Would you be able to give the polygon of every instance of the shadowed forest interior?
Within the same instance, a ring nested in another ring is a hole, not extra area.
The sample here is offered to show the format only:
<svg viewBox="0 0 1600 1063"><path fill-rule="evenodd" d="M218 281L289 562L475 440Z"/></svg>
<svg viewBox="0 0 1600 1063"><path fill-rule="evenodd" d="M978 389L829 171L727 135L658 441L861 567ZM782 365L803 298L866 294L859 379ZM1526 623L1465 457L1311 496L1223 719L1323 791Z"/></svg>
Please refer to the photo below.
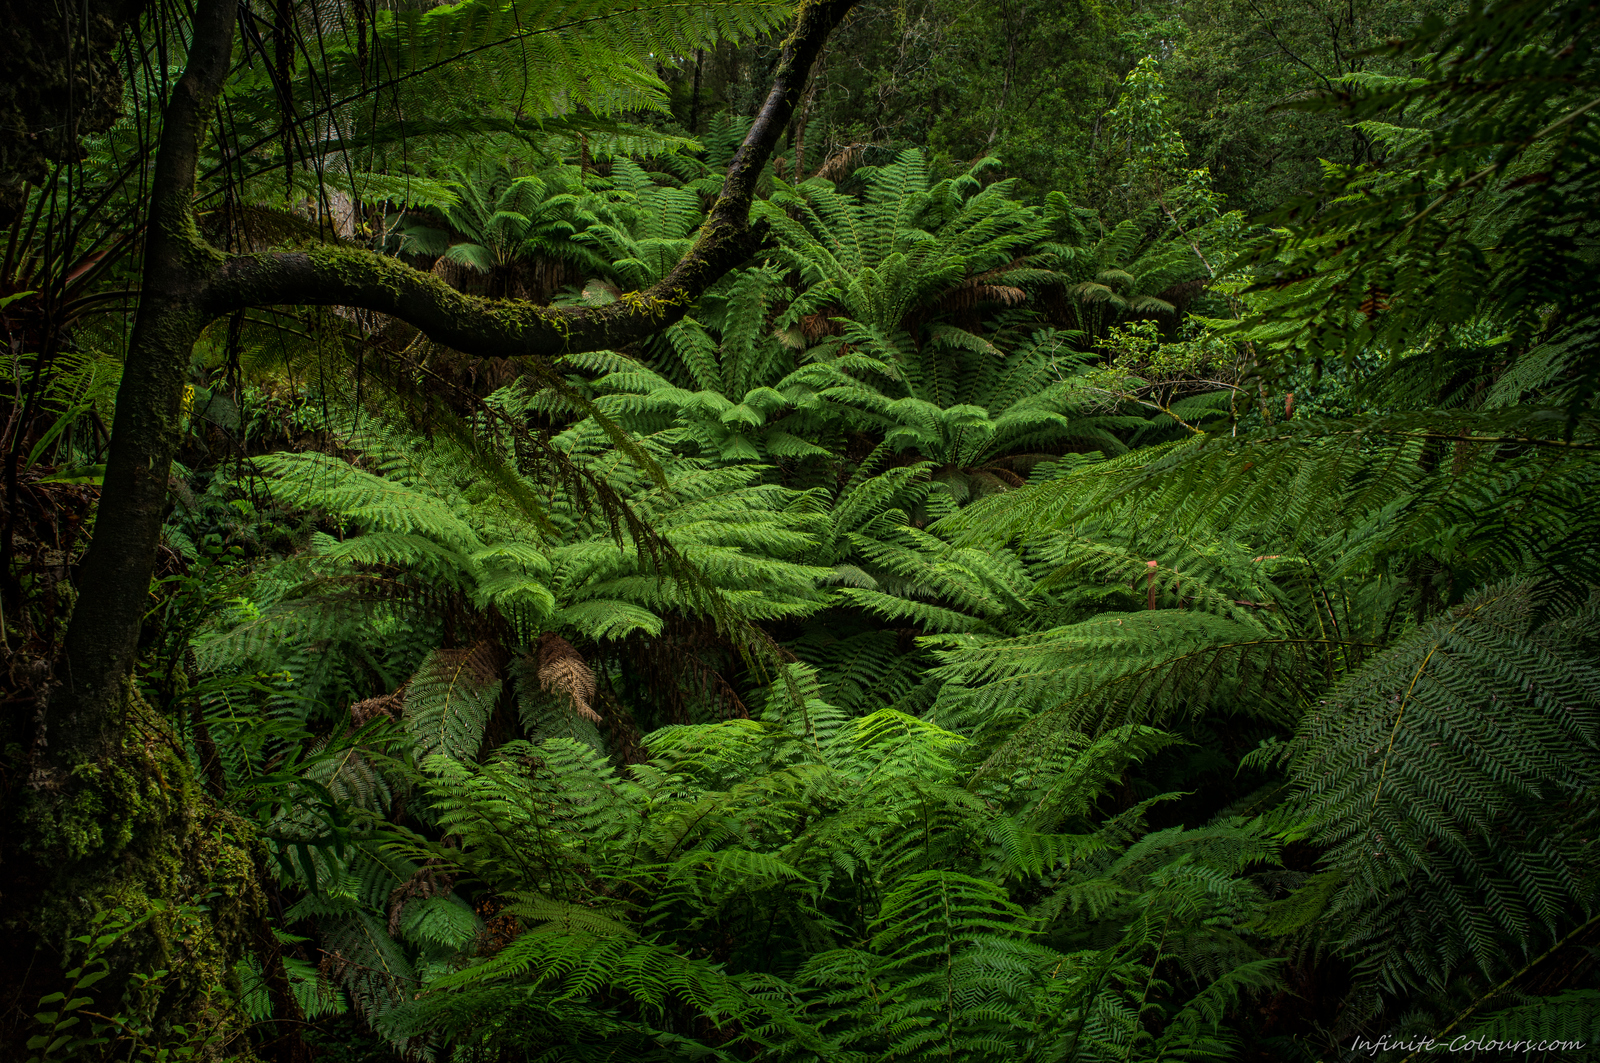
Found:
<svg viewBox="0 0 1600 1063"><path fill-rule="evenodd" d="M1021 1063L1595 1059L1600 1005L1600 6L1577 0L0 0L0 678L0 1059L23 1061Z"/></svg>

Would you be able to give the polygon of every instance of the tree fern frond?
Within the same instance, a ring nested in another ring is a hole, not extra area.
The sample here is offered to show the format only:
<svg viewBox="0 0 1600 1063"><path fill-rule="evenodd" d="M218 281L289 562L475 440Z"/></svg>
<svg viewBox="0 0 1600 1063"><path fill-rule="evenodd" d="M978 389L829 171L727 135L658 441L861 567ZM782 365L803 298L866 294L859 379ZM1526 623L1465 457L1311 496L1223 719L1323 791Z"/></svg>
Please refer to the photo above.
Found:
<svg viewBox="0 0 1600 1063"><path fill-rule="evenodd" d="M474 760L502 686L497 649L491 643L481 642L469 648L435 650L408 683L404 723L422 751L443 754L462 760Z"/></svg>

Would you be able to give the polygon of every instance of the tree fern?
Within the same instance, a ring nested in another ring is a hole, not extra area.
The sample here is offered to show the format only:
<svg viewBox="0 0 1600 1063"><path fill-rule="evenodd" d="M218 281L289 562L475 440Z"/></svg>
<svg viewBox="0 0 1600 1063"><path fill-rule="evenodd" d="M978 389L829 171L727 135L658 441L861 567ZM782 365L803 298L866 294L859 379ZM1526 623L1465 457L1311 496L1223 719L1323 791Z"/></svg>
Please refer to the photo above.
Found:
<svg viewBox="0 0 1600 1063"><path fill-rule="evenodd" d="M255 146L284 144L314 169L335 171L357 160L378 171L390 162L386 147L405 144L488 116L558 118L576 106L598 116L661 109L664 92L649 57L687 54L720 38L745 36L773 29L791 14L787 5L769 3L677 5L622 9L607 4L477 1L443 8L378 12L360 35L344 11L339 31L304 34L315 55L284 84L275 83L275 62L263 56L240 71L225 90L233 137ZM402 120L425 117L432 125L415 127ZM279 158L268 163L285 169L292 160ZM280 141L285 122L294 133ZM300 37L294 24L284 29Z"/></svg>
<svg viewBox="0 0 1600 1063"><path fill-rule="evenodd" d="M824 310L831 301L853 320L867 326L892 330L912 311L929 304L968 277L1010 262L1043 233L1037 216L1009 198L1010 186L1005 182L982 189L973 174L930 185L927 164L919 152L907 150L890 166L862 171L868 185L862 201L840 194L822 182L808 183L778 198L763 213L779 237L785 259L801 271L806 290L778 323L788 328L805 312ZM991 279L990 284L1004 284L1004 272Z"/></svg>
<svg viewBox="0 0 1600 1063"><path fill-rule="evenodd" d="M1600 1037L1600 1000L1596 991L1579 989L1544 997L1536 997L1483 1016L1461 1035L1463 1041L1481 1044L1491 1051L1494 1042L1506 1045L1546 1044L1559 1051L1553 1042L1565 1042L1568 1048L1594 1044Z"/></svg>
<svg viewBox="0 0 1600 1063"><path fill-rule="evenodd" d="M1594 867L1581 837L1588 829L1585 808L1596 770L1596 680L1587 647L1595 604L1542 603L1537 587L1523 581L1487 589L1419 630L1345 680L1308 715L1292 751L1292 774L1301 795L1290 815L1301 816L1328 849L1327 865L1340 876L1323 913L1346 927L1342 943L1387 984L1443 983L1466 965L1492 977L1519 954L1531 953L1594 903ZM1437 920L1433 932L1417 937L1418 919Z"/></svg>

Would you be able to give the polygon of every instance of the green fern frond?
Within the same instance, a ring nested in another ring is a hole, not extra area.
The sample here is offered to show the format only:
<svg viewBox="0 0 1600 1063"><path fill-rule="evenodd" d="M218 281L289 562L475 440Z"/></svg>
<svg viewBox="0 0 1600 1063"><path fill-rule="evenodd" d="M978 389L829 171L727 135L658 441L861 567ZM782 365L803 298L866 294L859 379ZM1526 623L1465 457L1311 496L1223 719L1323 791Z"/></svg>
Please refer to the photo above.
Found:
<svg viewBox="0 0 1600 1063"><path fill-rule="evenodd" d="M425 754L441 753L468 762L475 758L489 720L503 687L495 648L487 642L469 648L435 650L407 684L404 719L407 730Z"/></svg>

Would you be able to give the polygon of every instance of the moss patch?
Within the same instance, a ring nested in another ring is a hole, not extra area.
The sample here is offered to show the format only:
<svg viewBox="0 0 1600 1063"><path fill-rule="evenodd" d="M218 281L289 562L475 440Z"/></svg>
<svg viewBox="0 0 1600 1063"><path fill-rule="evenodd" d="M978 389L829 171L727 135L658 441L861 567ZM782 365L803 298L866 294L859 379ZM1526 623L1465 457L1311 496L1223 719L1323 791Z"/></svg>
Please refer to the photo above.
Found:
<svg viewBox="0 0 1600 1063"><path fill-rule="evenodd" d="M498 325L508 330L518 332L530 330L552 330L565 340L570 331L569 317L558 309L519 299L497 300L476 300L480 310Z"/></svg>
<svg viewBox="0 0 1600 1063"><path fill-rule="evenodd" d="M51 975L82 961L83 947L70 939L89 933L99 914L121 910L139 921L105 953L114 974L92 990L98 1012L120 1015L133 1026L149 1030L154 1043L196 1040L178 1030L198 1031L205 1044L197 1059L251 1059L235 997L235 965L254 934L263 902L256 876L258 844L248 823L208 800L163 722L130 690L128 739L115 754L77 765L70 773L30 793L15 810L22 857L33 865L31 896L4 918L12 941L33 939L37 977L26 989L37 997L66 987L49 985Z"/></svg>

